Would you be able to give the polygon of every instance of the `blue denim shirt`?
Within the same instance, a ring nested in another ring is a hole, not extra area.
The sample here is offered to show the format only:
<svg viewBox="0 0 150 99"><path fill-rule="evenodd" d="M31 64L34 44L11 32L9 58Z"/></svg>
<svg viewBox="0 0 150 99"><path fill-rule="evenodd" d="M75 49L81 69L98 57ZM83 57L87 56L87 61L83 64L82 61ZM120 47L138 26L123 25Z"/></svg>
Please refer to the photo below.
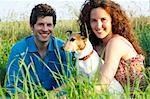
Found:
<svg viewBox="0 0 150 99"><path fill-rule="evenodd" d="M24 79L25 75L30 74L30 78L32 79L27 78L28 82L32 82L32 81L36 84L46 89L47 90L52 90L53 88L57 88L58 86L62 84L62 79L59 78L61 77L54 77L54 75L57 76L56 74L64 75L68 77L70 74L70 68L72 64L72 56L70 52L70 54L63 51L62 47L64 43L64 42L59 39L55 37L51 36L49 46L48 44L48 49L46 53L46 55L44 59L41 59L39 52L38 54L38 49L36 45L35 46L34 38L33 36L29 36L15 44L12 49L8 60L7 73L8 78L7 79L6 84L6 88L8 88L8 92L14 93L16 91L14 87L14 86L17 81L17 87L21 89L22 89L23 85L22 80Z"/></svg>

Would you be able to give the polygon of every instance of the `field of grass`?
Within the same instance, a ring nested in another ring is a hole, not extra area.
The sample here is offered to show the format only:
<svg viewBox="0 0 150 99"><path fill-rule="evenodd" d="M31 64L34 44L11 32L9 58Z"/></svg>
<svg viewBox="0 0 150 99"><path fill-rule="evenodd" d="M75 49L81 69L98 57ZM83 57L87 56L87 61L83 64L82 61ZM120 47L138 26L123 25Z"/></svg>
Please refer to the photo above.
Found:
<svg viewBox="0 0 150 99"><path fill-rule="evenodd" d="M13 44L14 44L19 40L31 34L31 31L27 21L17 21L15 22L0 22L0 97L4 98L5 99L5 90L7 90L3 87L5 83L5 72L7 60L9 56L10 50ZM63 77L64 78L66 82L67 88L66 86L65 90L67 93L67 97L70 99L84 99L82 98L95 99L99 98L106 99L111 99L114 97L118 97L111 94L105 92L105 93L98 94L94 92L94 87L93 89L94 83L90 83L86 80L87 79L76 82L73 76L69 79L66 79ZM133 21L135 31L137 34L141 45L145 52L146 52L147 56L145 64L145 67L149 67L150 65L150 17L137 17L139 18L134 18ZM64 32L68 30L79 31L79 28L75 20L59 20L57 23L57 24L54 31L54 35L61 39L66 40L67 36ZM22 94L26 96L27 99L31 98L33 99L38 96L39 99L43 98L45 99L50 98L48 99L54 98L53 96L57 93L54 91L51 92L47 91L41 87L35 85L33 90L33 86L30 86L31 93L27 93L29 89L25 87L25 92L21 91ZM145 91L141 91L138 86L138 81L136 87L133 93L133 95L135 98L136 99L148 99L149 96L150 98L150 73L149 69L146 69L145 72L145 77L147 81L148 85ZM126 88L125 92L126 93L122 95L123 97L128 99L130 97L130 93L129 88ZM25 81L29 78L25 78L24 81L25 86L27 86L27 81ZM18 98L18 97L17 93L14 97L14 98ZM32 85L34 84L29 83Z"/></svg>

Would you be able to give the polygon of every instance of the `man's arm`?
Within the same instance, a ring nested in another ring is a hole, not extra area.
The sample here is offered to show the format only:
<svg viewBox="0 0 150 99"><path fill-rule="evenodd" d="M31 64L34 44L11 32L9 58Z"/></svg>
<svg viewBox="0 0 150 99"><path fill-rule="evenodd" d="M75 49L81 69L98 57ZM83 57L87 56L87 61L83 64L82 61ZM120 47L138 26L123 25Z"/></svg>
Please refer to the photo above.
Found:
<svg viewBox="0 0 150 99"><path fill-rule="evenodd" d="M19 65L19 61L20 55L19 57L18 51L16 47L13 47L10 54L7 65L6 72L6 77L7 75L6 82L6 86L8 94L15 94L15 93L17 89L18 88L22 89L22 85L21 80L22 76L21 69Z"/></svg>

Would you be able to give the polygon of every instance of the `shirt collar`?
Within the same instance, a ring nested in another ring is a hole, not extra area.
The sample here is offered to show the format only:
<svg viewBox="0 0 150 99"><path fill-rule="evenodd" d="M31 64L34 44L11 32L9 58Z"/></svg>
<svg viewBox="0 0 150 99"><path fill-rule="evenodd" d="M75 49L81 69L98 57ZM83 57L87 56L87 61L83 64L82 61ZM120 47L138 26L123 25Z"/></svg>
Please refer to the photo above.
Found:
<svg viewBox="0 0 150 99"><path fill-rule="evenodd" d="M32 36L34 35L27 37L26 41L27 40L28 47L28 51L31 52L38 52L38 49L34 41L34 36ZM55 39L52 35L49 40L50 41L48 45L48 51L54 51L54 39Z"/></svg>
<svg viewBox="0 0 150 99"><path fill-rule="evenodd" d="M51 36L49 41L50 41L48 45L48 51L54 51L54 38L55 37Z"/></svg>

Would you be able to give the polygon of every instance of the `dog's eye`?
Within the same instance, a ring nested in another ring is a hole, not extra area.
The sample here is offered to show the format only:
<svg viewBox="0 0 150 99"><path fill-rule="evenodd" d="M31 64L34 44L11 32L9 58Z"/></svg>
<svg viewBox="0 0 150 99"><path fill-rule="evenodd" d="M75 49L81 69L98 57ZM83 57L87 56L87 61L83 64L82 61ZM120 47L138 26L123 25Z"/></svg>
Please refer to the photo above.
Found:
<svg viewBox="0 0 150 99"><path fill-rule="evenodd" d="M74 41L76 39L72 38L71 37L70 41Z"/></svg>

